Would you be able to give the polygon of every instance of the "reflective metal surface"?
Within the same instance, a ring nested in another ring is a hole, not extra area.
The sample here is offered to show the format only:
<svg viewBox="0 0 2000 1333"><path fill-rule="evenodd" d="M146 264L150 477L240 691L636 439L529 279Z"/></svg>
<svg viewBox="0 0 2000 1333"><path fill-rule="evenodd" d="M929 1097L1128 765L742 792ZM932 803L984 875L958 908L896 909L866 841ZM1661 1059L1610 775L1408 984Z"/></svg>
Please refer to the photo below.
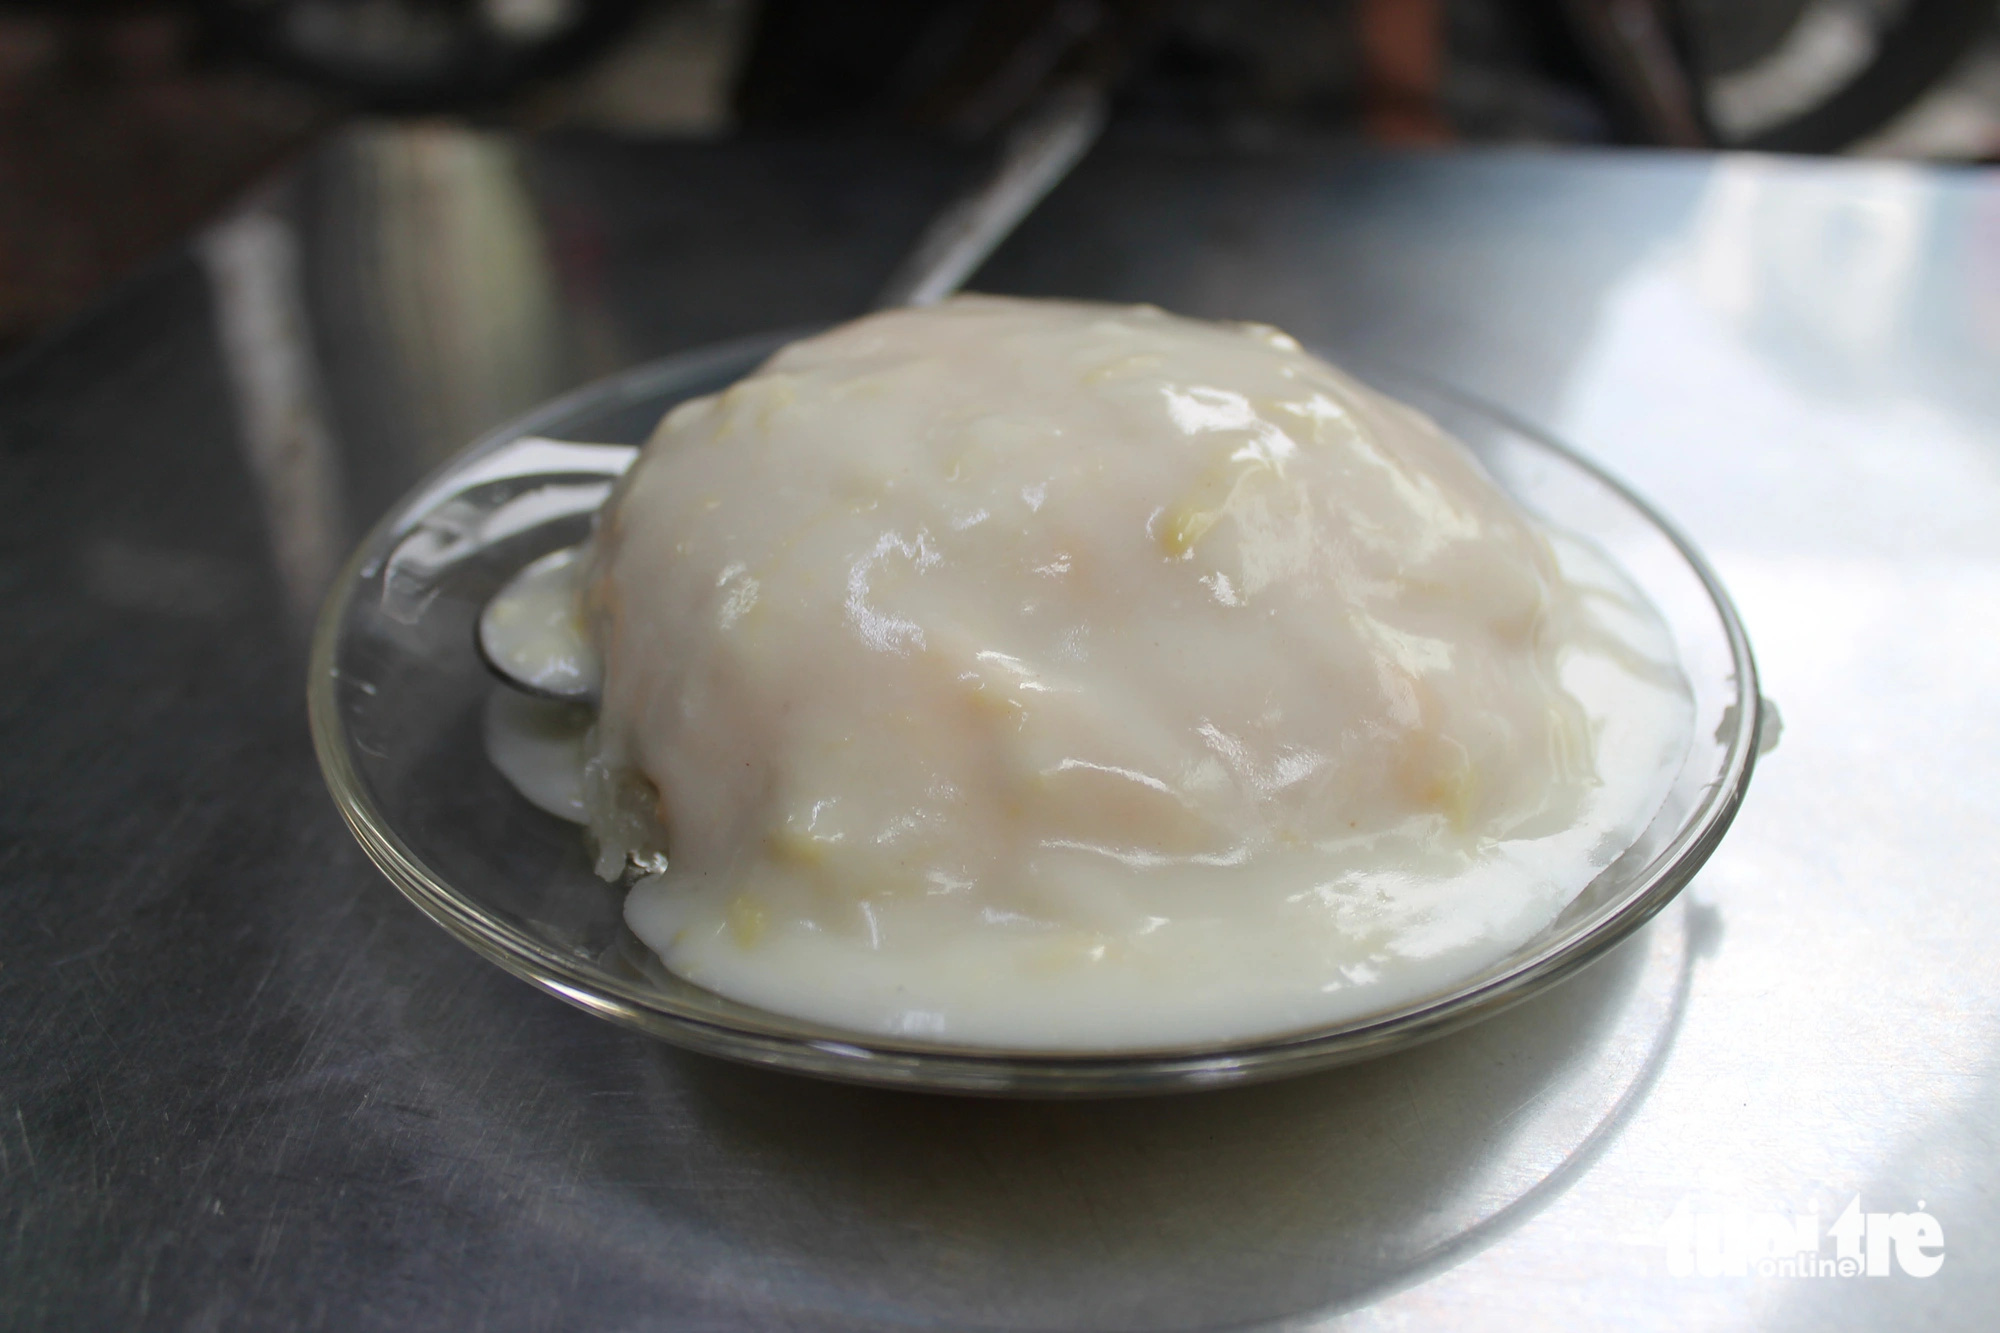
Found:
<svg viewBox="0 0 2000 1333"><path fill-rule="evenodd" d="M1564 1321L1644 1328L1982 1326L2000 1295L2000 914L1986 841L2000 813L2000 614L2000 182L1886 166L1650 157L1218 155L1106 142L974 282L990 289L1126 299L1279 323L1305 339L1420 367L1568 437L1677 518L1736 595L1788 725L1726 842L1676 908L1584 976L1494 1021L1400 1056L1285 1084L1160 1102L1012 1106L846 1089L724 1066L597 1023L495 971L417 915L368 865L318 786L300 699L304 608L362 525L471 434L572 383L671 350L857 310L971 164L940 150L846 143L680 146L490 139L424 128L342 140L215 233L0 375L0 669L0 892L0 1322L10 1326L631 1328L1522 1327ZM1882 1277L1716 1273L1745 1212L1813 1213L1824 1234L1854 1197L1885 1221ZM1888 1245L1892 1213L1933 1218L1939 1271L1913 1278Z"/></svg>

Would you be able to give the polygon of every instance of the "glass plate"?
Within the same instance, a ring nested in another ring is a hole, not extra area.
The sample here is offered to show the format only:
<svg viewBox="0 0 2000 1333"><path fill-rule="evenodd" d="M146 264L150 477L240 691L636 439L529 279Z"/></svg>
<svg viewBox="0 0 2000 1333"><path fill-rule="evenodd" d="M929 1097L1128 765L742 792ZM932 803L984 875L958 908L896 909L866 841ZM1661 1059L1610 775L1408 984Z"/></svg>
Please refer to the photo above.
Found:
<svg viewBox="0 0 2000 1333"><path fill-rule="evenodd" d="M423 482L375 527L339 578L318 623L308 685L312 730L325 778L345 818L376 865L424 912L499 966L594 1014L709 1054L823 1077L936 1091L1039 1096L1115 1095L1208 1087L1301 1073L1405 1048L1491 1015L1577 972L1654 915L1686 884L1718 844L1740 803L1755 764L1761 707L1750 645L1726 594L1698 552L1643 502L1565 447L1479 402L1403 370L1358 366L1369 382L1425 410L1474 450L1497 481L1525 507L1607 551L1654 602L1674 636L1695 695L1695 740L1662 808L1632 848L1594 879L1546 930L1496 965L1429 999L1345 1023L1232 1045L1090 1054L1000 1051L843 1032L737 1003L671 975L622 924L623 890L592 875L579 830L528 805L489 764L483 745L484 704L495 686L474 652L473 620L486 598L529 559L585 537L591 517L659 417L679 400L725 388L799 330L672 357L582 389L484 437Z"/></svg>

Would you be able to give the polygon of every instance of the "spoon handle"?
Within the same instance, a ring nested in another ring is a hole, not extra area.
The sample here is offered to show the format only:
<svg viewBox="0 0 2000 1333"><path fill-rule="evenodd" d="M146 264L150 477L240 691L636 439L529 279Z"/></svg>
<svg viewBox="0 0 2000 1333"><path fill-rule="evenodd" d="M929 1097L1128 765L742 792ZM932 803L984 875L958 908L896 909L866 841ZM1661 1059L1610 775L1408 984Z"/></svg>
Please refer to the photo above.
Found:
<svg viewBox="0 0 2000 1333"><path fill-rule="evenodd" d="M955 293L1087 152L1104 128L1107 98L1102 86L1089 80L1061 84L1041 99L1010 132L996 169L985 181L947 207L933 222L874 302L874 309L932 305Z"/></svg>
<svg viewBox="0 0 2000 1333"><path fill-rule="evenodd" d="M981 185L953 202L936 218L875 303L877 309L935 304L955 292L1091 147L1105 123L1107 97L1100 83L1078 80L1057 87L1039 101L1009 134L997 168ZM481 661L506 684L540 698L587 704L596 701L596 660L585 644L563 641L560 623L546 614L550 599L539 591L551 562L574 564L576 547L531 564L488 600L476 622L474 639ZM526 635L508 633L507 625L517 621L539 629ZM584 661L590 664L581 674L569 668ZM559 445L564 448L604 448L600 446Z"/></svg>

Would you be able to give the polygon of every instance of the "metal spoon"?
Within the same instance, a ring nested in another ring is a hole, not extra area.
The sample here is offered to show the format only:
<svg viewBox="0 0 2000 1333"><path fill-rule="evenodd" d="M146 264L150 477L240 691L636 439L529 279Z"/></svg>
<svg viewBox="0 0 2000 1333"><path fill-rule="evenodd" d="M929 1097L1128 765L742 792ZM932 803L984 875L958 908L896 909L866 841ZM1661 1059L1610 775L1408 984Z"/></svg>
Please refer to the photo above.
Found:
<svg viewBox="0 0 2000 1333"><path fill-rule="evenodd" d="M937 216L871 307L877 309L936 304L955 293L1085 154L1103 130L1107 98L1101 83L1080 81L1060 85L1042 97L1011 131L993 173ZM532 562L489 599L478 620L474 640L483 663L505 683L532 695L565 702L596 703L602 670L576 608L584 562L581 548L567 548Z"/></svg>

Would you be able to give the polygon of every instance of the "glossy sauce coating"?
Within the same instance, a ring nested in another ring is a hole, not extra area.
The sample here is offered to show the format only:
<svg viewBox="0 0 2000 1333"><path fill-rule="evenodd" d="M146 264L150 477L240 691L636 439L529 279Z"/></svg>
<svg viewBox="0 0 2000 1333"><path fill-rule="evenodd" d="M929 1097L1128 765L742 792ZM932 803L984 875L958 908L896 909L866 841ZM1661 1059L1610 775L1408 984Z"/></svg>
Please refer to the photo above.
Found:
<svg viewBox="0 0 2000 1333"><path fill-rule="evenodd" d="M666 854L668 869L634 888L627 921L677 971L728 996L837 1027L1014 1048L1106 1049L1207 1042L1303 1028L1403 1003L1471 975L1537 932L1646 823L1687 745L1687 694L1654 617L1599 556L1572 543L1559 548L1426 418L1363 387L1269 328L1188 321L1154 310L975 297L871 316L783 350L755 376L670 414L601 517L587 598L606 675L586 794L611 869L627 850Z"/></svg>

